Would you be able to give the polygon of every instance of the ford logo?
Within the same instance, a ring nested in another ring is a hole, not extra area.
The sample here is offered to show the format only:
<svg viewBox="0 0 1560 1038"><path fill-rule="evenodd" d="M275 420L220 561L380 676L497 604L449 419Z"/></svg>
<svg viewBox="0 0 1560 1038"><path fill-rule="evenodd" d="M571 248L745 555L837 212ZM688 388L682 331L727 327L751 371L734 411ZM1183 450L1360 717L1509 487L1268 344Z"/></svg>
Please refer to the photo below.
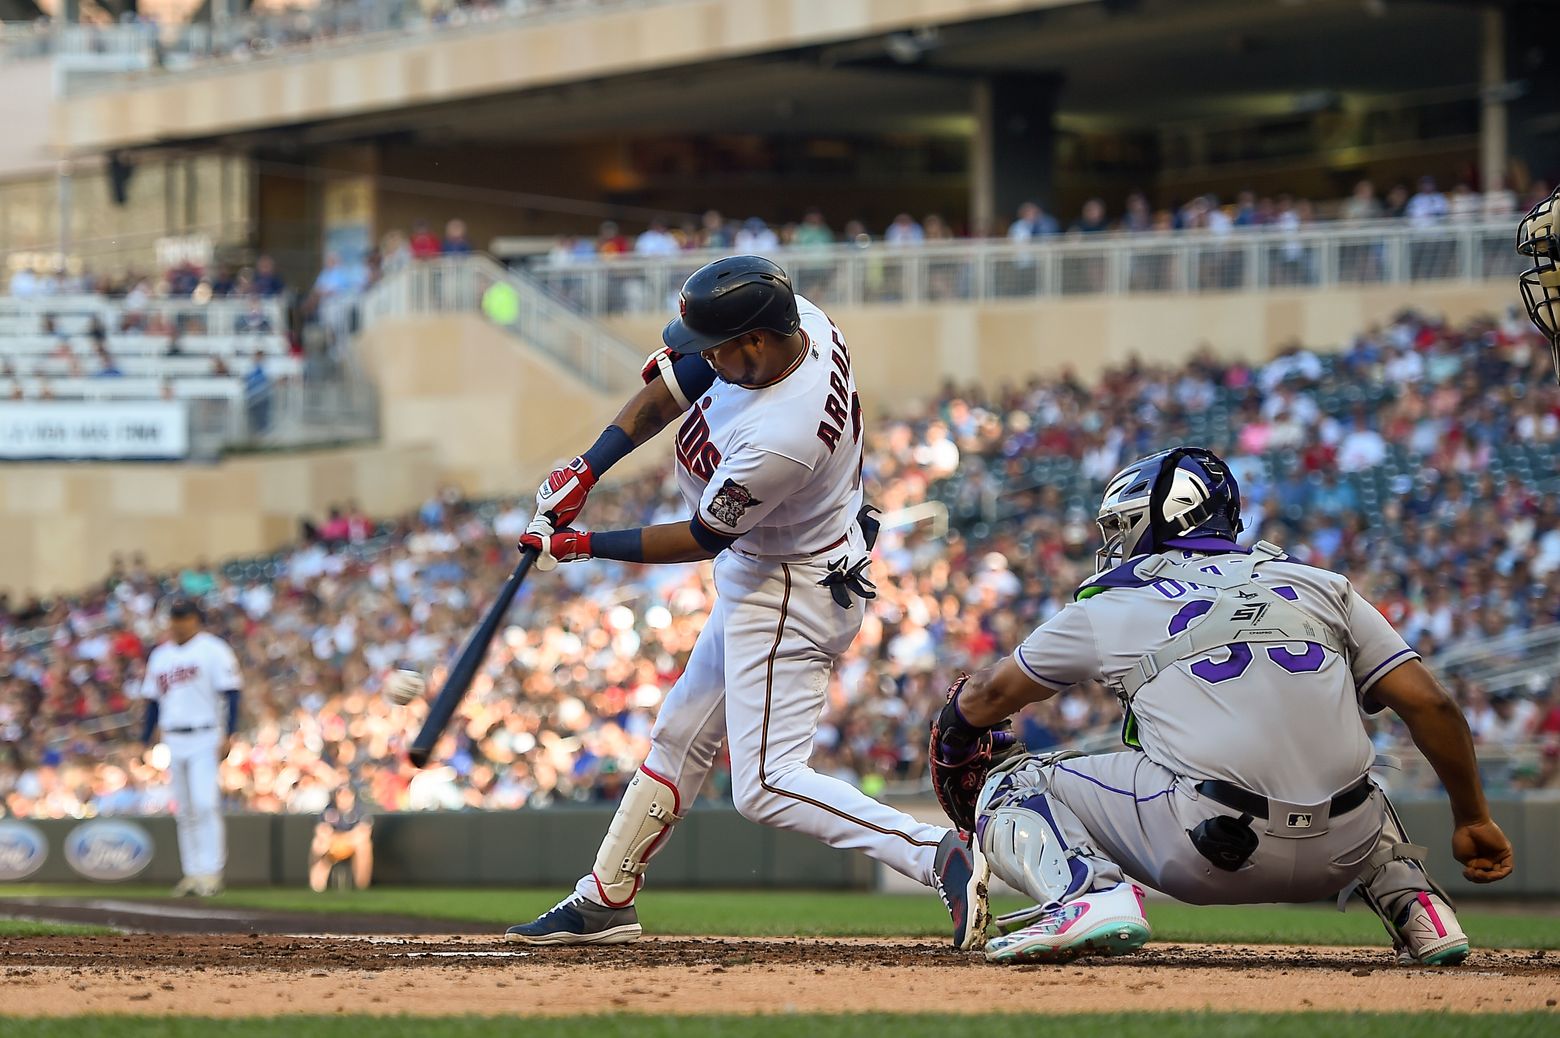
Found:
<svg viewBox="0 0 1560 1038"><path fill-rule="evenodd" d="M140 826L127 821L98 819L86 822L72 830L65 839L65 857L71 867L86 878L105 881L126 880L140 873L153 859L154 845L150 835Z"/></svg>
<svg viewBox="0 0 1560 1038"><path fill-rule="evenodd" d="M12 820L0 820L0 881L17 881L29 877L39 869L47 858L48 850L46 839L40 830L28 823Z"/></svg>

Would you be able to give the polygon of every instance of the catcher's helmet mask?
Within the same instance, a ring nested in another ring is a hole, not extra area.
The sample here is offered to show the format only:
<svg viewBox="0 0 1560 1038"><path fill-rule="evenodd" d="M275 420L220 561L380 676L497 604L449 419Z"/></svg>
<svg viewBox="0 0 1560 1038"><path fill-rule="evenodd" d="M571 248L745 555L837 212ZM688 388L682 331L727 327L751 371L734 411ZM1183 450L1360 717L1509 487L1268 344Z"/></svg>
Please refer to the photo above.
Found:
<svg viewBox="0 0 1560 1038"><path fill-rule="evenodd" d="M762 257L748 255L722 258L697 269L686 281L679 296L679 315L663 328L663 342L672 353L680 356L707 351L751 331L766 330L782 336L794 335L801 324L791 280L780 266Z"/></svg>
<svg viewBox="0 0 1560 1038"><path fill-rule="evenodd" d="M1516 251L1533 259L1533 265L1519 274L1519 285L1525 308L1530 319L1549 341L1557 379L1560 380L1560 188L1531 209L1520 223L1517 232Z"/></svg>
<svg viewBox="0 0 1560 1038"><path fill-rule="evenodd" d="M1136 556L1154 553L1202 538L1231 542L1241 530L1239 487L1227 464L1212 452L1200 447L1179 447L1137 460L1120 471L1107 486L1096 520L1104 542L1096 554L1096 576Z"/></svg>

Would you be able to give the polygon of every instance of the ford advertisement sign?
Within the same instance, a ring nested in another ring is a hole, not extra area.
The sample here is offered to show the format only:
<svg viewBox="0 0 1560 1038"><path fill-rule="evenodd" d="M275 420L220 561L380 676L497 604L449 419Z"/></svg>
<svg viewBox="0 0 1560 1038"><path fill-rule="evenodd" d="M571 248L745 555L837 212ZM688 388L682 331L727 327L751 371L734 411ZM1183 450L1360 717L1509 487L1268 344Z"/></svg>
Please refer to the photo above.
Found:
<svg viewBox="0 0 1560 1038"><path fill-rule="evenodd" d="M39 829L27 823L13 820L0 820L0 881L19 881L32 875L44 864L48 853L47 840Z"/></svg>
<svg viewBox="0 0 1560 1038"><path fill-rule="evenodd" d="M135 823L119 820L99 819L86 822L72 830L66 837L64 846L67 863L77 872L90 880L116 881L129 879L143 871L153 858L154 843L145 829Z"/></svg>

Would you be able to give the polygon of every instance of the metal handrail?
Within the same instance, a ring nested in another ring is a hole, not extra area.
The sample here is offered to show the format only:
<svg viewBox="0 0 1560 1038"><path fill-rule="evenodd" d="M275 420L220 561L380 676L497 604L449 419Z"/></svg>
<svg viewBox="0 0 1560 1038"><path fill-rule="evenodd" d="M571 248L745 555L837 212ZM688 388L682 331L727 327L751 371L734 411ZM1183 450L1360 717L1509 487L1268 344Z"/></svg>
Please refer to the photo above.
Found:
<svg viewBox="0 0 1560 1038"><path fill-rule="evenodd" d="M881 243L783 247L767 251L790 272L798 290L822 305L991 301L1136 293L1194 294L1271 290L1310 290L1412 282L1503 279L1517 275L1520 264L1511 242L1515 213L1510 220L1445 223L1425 228L1394 220L1316 224L1301 230L1265 227L1210 231L1074 234L1022 241L975 239L905 245ZM551 292L589 316L665 312L688 273L733 250L690 250L662 258L626 255L534 264L528 271Z"/></svg>
<svg viewBox="0 0 1560 1038"><path fill-rule="evenodd" d="M416 260L386 276L362 297L359 305L360 327L368 328L386 319L429 313L483 313L483 301L500 284L514 293L515 319L496 326L513 334L523 344L563 364L588 383L604 391L618 392L638 386L643 355L633 346L553 298L534 278L508 269L484 254Z"/></svg>

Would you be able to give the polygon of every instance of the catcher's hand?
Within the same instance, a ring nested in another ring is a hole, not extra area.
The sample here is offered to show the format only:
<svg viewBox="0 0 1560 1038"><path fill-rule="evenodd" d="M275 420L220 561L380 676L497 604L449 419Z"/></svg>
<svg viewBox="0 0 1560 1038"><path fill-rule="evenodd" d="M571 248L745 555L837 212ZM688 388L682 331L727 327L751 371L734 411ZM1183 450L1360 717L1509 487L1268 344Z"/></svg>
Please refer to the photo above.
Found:
<svg viewBox="0 0 1560 1038"><path fill-rule="evenodd" d="M968 674L959 678L949 690L947 702L933 722L930 737L929 756L934 792L946 815L961 829L973 832L975 826L976 800L992 768L1015 753L1024 752L1008 720L990 729L980 729L968 724L959 713L956 702L959 691L968 680Z"/></svg>
<svg viewBox="0 0 1560 1038"><path fill-rule="evenodd" d="M1463 875L1469 880L1476 883L1495 882L1509 875L1513 867L1513 849L1507 837L1493 820L1459 826L1454 831L1452 840L1454 857L1464 865Z"/></svg>

